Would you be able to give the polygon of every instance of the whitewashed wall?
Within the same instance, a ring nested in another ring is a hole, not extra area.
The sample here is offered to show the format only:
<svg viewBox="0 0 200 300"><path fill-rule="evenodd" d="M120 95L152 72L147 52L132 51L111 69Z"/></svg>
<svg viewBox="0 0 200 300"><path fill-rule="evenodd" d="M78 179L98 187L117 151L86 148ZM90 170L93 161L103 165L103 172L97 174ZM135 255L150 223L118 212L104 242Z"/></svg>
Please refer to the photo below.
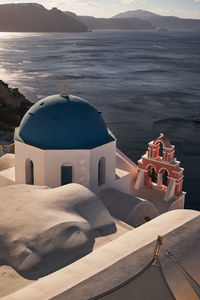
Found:
<svg viewBox="0 0 200 300"><path fill-rule="evenodd" d="M114 183L115 179L116 158L116 141L114 141L98 147L91 150L90 159L90 187L92 191L96 193L105 188L112 185ZM106 171L106 177L105 184L99 186L98 183L98 166L99 160L103 157L104 157L106 161L106 168L105 173Z"/></svg>
<svg viewBox="0 0 200 300"><path fill-rule="evenodd" d="M15 143L16 169L15 167L16 183L21 184L26 183L26 163L27 159L32 160L34 167L34 185L44 185L53 188L59 187L61 184L61 169L62 165L67 164L72 166L72 180L74 183L78 183L88 188L95 193L97 193L101 190L110 187L114 187L120 191L129 193L130 187L130 174L126 172L121 178L116 178L116 140L109 143L90 150L44 150L16 141ZM98 185L98 165L99 161L103 156L106 162L105 165L105 184Z"/></svg>
<svg viewBox="0 0 200 300"><path fill-rule="evenodd" d="M44 159L45 185L53 188L61 186L61 166L64 164L68 164L72 166L72 178L73 182L78 183L85 186L89 188L89 184L90 158L90 150L44 150Z"/></svg>
<svg viewBox="0 0 200 300"><path fill-rule="evenodd" d="M131 174L125 171L124 172L123 176L122 176L114 181L112 185L110 186L113 188L121 192L128 193L128 194L130 193L131 181Z"/></svg>
<svg viewBox="0 0 200 300"><path fill-rule="evenodd" d="M117 148L116 153L117 158L116 161L116 167L119 169L125 170L131 174L131 178L134 182L137 178L138 174L138 168L136 164L122 152Z"/></svg>
<svg viewBox="0 0 200 300"><path fill-rule="evenodd" d="M33 161L34 169L34 184L37 185L45 185L44 162L44 151L40 149L17 141L15 141L15 179L17 184L22 184L26 183L26 163L27 159L29 159Z"/></svg>

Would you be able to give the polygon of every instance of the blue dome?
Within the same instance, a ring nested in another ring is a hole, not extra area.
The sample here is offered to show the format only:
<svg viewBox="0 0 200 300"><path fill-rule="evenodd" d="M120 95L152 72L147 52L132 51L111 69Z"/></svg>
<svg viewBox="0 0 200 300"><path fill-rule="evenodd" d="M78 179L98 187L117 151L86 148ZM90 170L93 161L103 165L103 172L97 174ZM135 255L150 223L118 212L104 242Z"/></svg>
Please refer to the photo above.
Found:
<svg viewBox="0 0 200 300"><path fill-rule="evenodd" d="M109 134L109 133L102 117L95 107L88 102L78 97L72 96L66 96L54 95L42 99L32 106L22 119L18 132L16 135L15 139L36 147L43 149L90 149L105 144L115 139Z"/></svg>

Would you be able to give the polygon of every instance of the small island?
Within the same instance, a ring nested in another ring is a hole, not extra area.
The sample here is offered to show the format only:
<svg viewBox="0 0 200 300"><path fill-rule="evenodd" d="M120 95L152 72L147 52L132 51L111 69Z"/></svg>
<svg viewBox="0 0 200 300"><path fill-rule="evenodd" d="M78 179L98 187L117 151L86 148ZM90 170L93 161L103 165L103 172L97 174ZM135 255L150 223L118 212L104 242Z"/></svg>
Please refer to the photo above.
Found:
<svg viewBox="0 0 200 300"><path fill-rule="evenodd" d="M155 30L162 32L167 32L168 30L169 29L162 27L160 27Z"/></svg>

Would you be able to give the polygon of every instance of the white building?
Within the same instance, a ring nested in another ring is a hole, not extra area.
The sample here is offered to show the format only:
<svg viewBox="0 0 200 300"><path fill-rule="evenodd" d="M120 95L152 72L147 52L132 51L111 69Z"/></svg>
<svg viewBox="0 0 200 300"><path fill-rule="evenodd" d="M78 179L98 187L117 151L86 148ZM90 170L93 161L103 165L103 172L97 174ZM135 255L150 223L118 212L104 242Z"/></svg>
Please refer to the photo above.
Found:
<svg viewBox="0 0 200 300"><path fill-rule="evenodd" d="M41 100L32 106L21 121L20 127L16 129L15 136L15 179L17 184L27 184L44 185L53 188L70 183L78 183L88 188L92 191L96 193L107 187L113 187L121 191L129 193L130 189L131 173L116 169L116 139L107 128L101 115L92 104L82 99L74 96L66 96L62 95L54 95Z"/></svg>
<svg viewBox="0 0 200 300"><path fill-rule="evenodd" d="M15 184L28 184L40 186L47 186L51 188L57 188L63 185L74 183L81 184L99 196L112 216L116 217L132 226L138 226L162 213L172 209L184 208L185 193L177 191L176 195L165 201L165 196L170 190L170 186L161 184L160 189L154 189L154 184L147 181L147 186L138 188L138 182L140 179L140 168L124 154L116 148L116 140L112 133L108 130L102 117L95 107L88 102L78 97L60 94L47 97L34 104L25 115L15 133ZM115 190L123 193L120 197L113 196ZM162 164L166 161L159 157L158 163ZM122 217L122 207L124 214ZM123 201L119 202L122 197Z"/></svg>

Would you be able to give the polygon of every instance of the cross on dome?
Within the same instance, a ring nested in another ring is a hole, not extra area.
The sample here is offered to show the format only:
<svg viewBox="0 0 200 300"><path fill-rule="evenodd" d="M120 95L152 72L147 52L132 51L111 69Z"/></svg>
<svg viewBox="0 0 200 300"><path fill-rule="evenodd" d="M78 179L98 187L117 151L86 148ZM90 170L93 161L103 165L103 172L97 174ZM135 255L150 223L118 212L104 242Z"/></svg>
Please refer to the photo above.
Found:
<svg viewBox="0 0 200 300"><path fill-rule="evenodd" d="M61 91L60 96L66 96L66 91L67 87L66 84L63 83L61 87L62 87L62 93Z"/></svg>

